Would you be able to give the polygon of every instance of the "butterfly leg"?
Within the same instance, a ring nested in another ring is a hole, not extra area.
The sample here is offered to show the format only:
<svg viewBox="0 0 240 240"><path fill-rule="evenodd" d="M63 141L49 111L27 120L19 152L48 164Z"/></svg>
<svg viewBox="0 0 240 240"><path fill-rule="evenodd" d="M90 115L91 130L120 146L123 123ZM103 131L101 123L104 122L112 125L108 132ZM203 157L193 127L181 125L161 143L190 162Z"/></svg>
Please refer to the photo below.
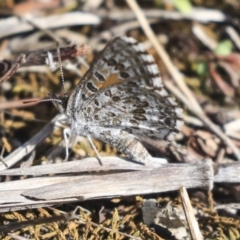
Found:
<svg viewBox="0 0 240 240"><path fill-rule="evenodd" d="M65 160L63 161L67 161L69 157L69 139L71 135L71 130L70 128L66 128L63 130L63 134L65 143Z"/></svg>
<svg viewBox="0 0 240 240"><path fill-rule="evenodd" d="M142 164L147 164L152 158L151 156L145 148L138 140L135 136L125 131L120 130L118 129L114 129L98 128L95 132L94 137L104 142L109 144L114 147L116 147L119 151L123 153L132 160L138 162Z"/></svg>
<svg viewBox="0 0 240 240"><path fill-rule="evenodd" d="M88 135L87 136L88 140L90 144L95 152L97 156L97 158L99 162L100 165L102 166L103 165L101 159L101 158L98 151L95 146L93 142L92 141L91 137Z"/></svg>

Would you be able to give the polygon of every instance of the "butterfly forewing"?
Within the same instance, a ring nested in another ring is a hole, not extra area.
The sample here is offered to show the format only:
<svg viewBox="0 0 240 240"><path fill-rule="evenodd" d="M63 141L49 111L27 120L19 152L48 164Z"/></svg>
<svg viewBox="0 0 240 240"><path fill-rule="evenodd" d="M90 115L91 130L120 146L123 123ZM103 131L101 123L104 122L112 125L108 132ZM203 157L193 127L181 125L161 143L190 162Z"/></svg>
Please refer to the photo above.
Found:
<svg viewBox="0 0 240 240"><path fill-rule="evenodd" d="M163 87L157 66L154 61L153 57L146 52L142 44L131 38L125 37L117 37L107 44L107 45L98 56L84 76L72 94L69 101L74 110L80 110L82 105L78 102L86 102L86 100L97 93L101 89L128 81L137 81L138 85L157 87L162 96L166 96L167 93Z"/></svg>

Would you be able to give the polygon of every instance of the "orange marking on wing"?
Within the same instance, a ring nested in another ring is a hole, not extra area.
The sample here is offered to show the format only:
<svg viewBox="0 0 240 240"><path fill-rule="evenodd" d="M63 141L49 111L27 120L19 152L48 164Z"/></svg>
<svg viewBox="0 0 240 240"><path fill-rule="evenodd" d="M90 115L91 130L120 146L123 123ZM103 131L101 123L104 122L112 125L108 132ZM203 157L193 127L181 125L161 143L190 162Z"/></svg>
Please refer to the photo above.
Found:
<svg viewBox="0 0 240 240"><path fill-rule="evenodd" d="M119 83L122 83L122 80L120 79L118 74L112 74L107 77L105 82L103 83L102 88L105 88L111 85L115 85Z"/></svg>
<svg viewBox="0 0 240 240"><path fill-rule="evenodd" d="M103 89L108 87L111 86L121 83L122 83L122 80L120 79L118 74L110 74L103 83L99 83L99 82L96 84L99 89Z"/></svg>

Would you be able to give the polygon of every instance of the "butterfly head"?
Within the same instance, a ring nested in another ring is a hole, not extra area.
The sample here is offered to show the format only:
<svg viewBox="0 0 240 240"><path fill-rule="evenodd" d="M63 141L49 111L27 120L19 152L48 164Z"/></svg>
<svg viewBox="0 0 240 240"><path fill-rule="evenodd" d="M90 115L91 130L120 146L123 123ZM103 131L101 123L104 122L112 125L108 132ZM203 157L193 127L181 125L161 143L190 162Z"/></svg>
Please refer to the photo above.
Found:
<svg viewBox="0 0 240 240"><path fill-rule="evenodd" d="M53 103L54 105L60 113L66 114L66 111L69 97L66 95L65 95L58 97L53 93L49 93L50 99Z"/></svg>

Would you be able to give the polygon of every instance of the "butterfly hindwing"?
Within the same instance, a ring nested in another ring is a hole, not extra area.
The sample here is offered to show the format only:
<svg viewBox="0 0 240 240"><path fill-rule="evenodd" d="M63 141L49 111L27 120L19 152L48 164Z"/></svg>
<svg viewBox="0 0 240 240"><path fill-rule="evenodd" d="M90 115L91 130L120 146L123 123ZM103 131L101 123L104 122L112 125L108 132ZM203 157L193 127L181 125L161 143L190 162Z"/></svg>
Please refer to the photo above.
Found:
<svg viewBox="0 0 240 240"><path fill-rule="evenodd" d="M172 98L168 96L163 97L152 89L142 87L138 87L136 83L132 81L100 90L97 94L86 102L85 106L82 110L84 115L88 118L92 125L111 128L121 129L138 136L146 136L161 139L170 140L178 133L181 126L181 110Z"/></svg>

